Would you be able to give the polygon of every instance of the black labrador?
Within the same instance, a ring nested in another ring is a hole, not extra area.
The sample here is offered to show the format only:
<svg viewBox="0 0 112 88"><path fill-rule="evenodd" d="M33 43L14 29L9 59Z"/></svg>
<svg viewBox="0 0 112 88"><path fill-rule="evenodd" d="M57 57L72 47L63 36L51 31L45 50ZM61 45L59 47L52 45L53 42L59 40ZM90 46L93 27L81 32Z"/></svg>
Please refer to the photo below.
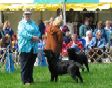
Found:
<svg viewBox="0 0 112 88"><path fill-rule="evenodd" d="M81 64L78 63L73 61L74 60L65 60L57 61L54 56L55 56L53 52L50 50L44 50L45 55L47 59L48 65L49 70L51 74L51 81L53 81L57 82L58 80L58 76L61 75L69 73L74 80L76 80L77 84L78 82L78 77L81 83L82 81L83 83L83 80L79 70L80 67L82 67Z"/></svg>
<svg viewBox="0 0 112 88"><path fill-rule="evenodd" d="M80 63L83 67L83 63L87 69L88 73L89 72L88 59L86 55L84 54L86 53L81 53L77 54L75 48L69 48L68 50L67 48L68 56L69 60L74 60L72 61ZM84 71L84 68L81 70Z"/></svg>

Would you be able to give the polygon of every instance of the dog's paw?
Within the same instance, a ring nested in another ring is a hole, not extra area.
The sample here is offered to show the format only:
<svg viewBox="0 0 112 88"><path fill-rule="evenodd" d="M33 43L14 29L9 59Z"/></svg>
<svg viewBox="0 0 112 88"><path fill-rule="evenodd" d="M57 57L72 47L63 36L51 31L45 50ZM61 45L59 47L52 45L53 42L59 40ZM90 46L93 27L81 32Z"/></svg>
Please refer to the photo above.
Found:
<svg viewBox="0 0 112 88"><path fill-rule="evenodd" d="M80 83L83 83L83 80L81 80Z"/></svg>
<svg viewBox="0 0 112 88"><path fill-rule="evenodd" d="M78 78L76 78L76 82L78 83Z"/></svg>
<svg viewBox="0 0 112 88"><path fill-rule="evenodd" d="M55 82L58 82L56 79Z"/></svg>
<svg viewBox="0 0 112 88"><path fill-rule="evenodd" d="M51 82L55 81L51 79L50 82Z"/></svg>

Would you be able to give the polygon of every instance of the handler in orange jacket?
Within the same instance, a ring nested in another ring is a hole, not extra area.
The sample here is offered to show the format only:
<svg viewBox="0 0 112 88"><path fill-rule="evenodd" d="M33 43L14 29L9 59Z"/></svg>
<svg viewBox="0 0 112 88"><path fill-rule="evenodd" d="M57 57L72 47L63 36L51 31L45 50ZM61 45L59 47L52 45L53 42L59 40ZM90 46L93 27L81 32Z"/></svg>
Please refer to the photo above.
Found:
<svg viewBox="0 0 112 88"><path fill-rule="evenodd" d="M56 57L56 59L58 59L60 55L62 48L63 38L63 34L61 30L60 29L60 24L62 20L58 19L60 18L55 18L55 19L51 25L50 24L47 30L47 37L45 50L46 48L48 50L49 49L53 51Z"/></svg>

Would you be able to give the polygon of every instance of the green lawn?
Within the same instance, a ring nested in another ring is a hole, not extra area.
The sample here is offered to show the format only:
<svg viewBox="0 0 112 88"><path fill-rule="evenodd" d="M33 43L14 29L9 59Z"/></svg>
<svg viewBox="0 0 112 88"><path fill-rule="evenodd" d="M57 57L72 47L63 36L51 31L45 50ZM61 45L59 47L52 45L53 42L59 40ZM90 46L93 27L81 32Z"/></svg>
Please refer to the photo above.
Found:
<svg viewBox="0 0 112 88"><path fill-rule="evenodd" d="M72 79L69 75L60 76L59 79L58 83L52 82L49 81L50 77L49 71L48 71L47 67L35 67L34 72L34 77L35 83L30 86L24 86L21 81L20 78L20 69L16 70L16 72L9 74L5 72L0 72L0 88L27 88L25 87L30 88L112 88L112 64L92 64L88 65L90 66L90 73L86 72L81 72L82 76L83 76L84 82L83 84L79 83L77 83L73 80Z"/></svg>

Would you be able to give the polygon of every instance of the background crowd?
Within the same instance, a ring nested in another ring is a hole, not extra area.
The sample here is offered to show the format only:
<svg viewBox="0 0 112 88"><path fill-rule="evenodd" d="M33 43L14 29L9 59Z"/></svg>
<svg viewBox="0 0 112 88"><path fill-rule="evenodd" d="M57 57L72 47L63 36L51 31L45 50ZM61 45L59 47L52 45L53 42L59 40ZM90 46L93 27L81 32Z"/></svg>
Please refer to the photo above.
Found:
<svg viewBox="0 0 112 88"><path fill-rule="evenodd" d="M90 18L86 18L83 23L79 26L78 31L74 29L74 33L71 34L68 26L66 25L62 25L62 23L56 24L60 27L59 28L63 33L63 44L61 52L62 57L63 56L67 56L67 49L70 48L76 48L76 51L79 52L83 50L90 50L94 48L98 48L102 49L104 46L108 48L110 48L112 44L112 22L109 20L105 21L107 22L98 21L96 25L92 25ZM13 30L11 27L11 25L10 21L5 21L5 22L0 24L0 47L3 48L7 48L8 45L10 45L11 49L14 50L18 50L18 42L17 35ZM51 17L50 20L44 21L40 20L38 26L41 34L38 46L39 51L38 53L38 57L40 58L39 64L41 64L40 62L46 62L44 61L46 60L41 58L45 58L42 53L46 45L45 41L46 42L49 31L48 30L52 25L55 18ZM46 65L47 64L42 64L44 65Z"/></svg>

